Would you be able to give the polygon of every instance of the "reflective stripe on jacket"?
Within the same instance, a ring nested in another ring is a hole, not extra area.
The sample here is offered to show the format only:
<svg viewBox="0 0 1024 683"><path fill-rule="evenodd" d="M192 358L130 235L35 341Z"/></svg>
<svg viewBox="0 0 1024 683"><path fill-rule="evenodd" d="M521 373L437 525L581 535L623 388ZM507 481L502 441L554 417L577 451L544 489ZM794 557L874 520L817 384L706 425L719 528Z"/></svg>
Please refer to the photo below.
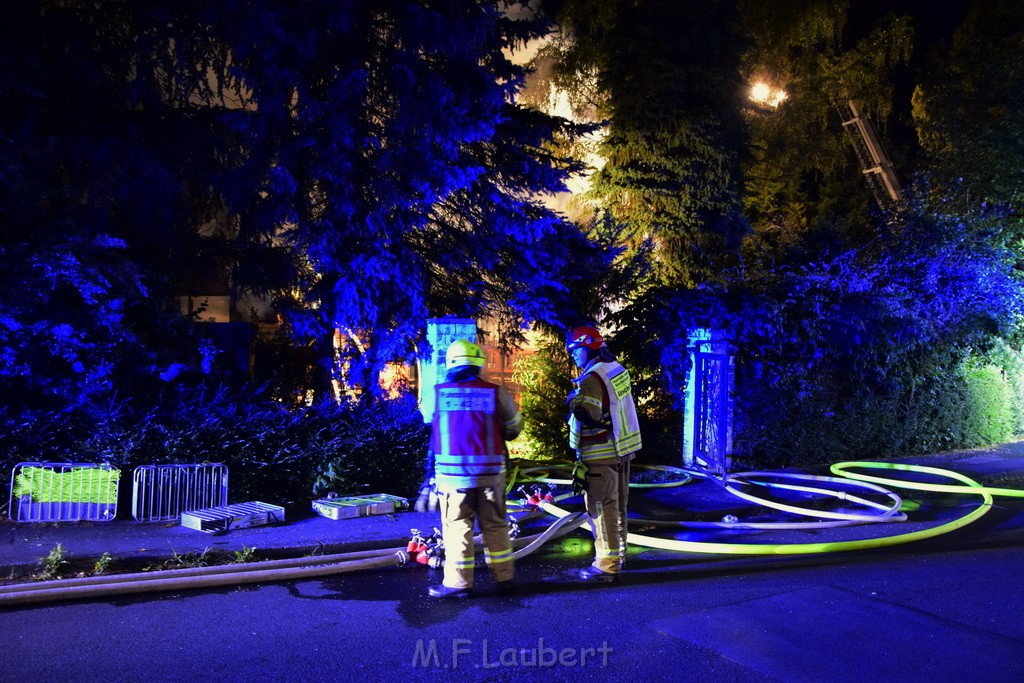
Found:
<svg viewBox="0 0 1024 683"><path fill-rule="evenodd" d="M585 425L574 415L569 416L570 446L578 451L584 462L611 461L638 451L641 447L641 437L628 371L618 362L598 362L587 368L579 380L580 384L589 376L599 378L602 390L601 399L582 393L573 399L573 405L600 407L599 411L603 420L608 420L610 425L591 427Z"/></svg>
<svg viewBox="0 0 1024 683"><path fill-rule="evenodd" d="M522 418L510 397L503 396L501 387L483 380L475 379L470 381L443 383L436 386L435 414L432 425L431 445L434 456L435 482L439 487L464 488L503 485L507 450L504 439L516 437L521 429Z"/></svg>

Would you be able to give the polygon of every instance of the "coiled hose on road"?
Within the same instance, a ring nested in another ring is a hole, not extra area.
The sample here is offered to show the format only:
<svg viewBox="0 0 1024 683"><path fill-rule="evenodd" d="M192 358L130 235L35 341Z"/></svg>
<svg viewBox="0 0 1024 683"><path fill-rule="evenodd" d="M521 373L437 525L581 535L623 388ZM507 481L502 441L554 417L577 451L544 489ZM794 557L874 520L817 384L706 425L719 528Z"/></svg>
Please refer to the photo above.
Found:
<svg viewBox="0 0 1024 683"><path fill-rule="evenodd" d="M772 472L760 472L731 475L718 479L706 473L682 471L677 468L658 468L678 472L684 477L675 482L633 485L639 487L679 486L697 476L711 478L742 499L800 515L834 518L829 521L809 523L817 529L823 524L844 524L902 520L906 517L898 512L901 499L882 485L915 490L978 495L982 499L978 506L961 517L937 526L907 533L865 539L817 543L773 544L704 542L662 538L630 532L626 540L630 545L682 552L751 555L793 555L879 548L935 537L966 526L987 513L995 496L1024 497L1024 490L986 487L964 475L951 470L921 466L871 462L847 462L833 465L831 471L844 479ZM0 587L0 608L110 596L306 579L406 564L409 558L403 549L382 549L313 557L283 559L256 563L71 579ZM773 487L831 496L879 510L879 514L831 513L779 504L741 491L736 484ZM551 501L541 501L537 507L558 519L541 534L514 540L517 560L533 552L552 539L569 532L586 522L585 512L571 513L556 504L567 495ZM893 498L893 504L887 506L850 493L801 484L788 484L764 479L780 479L848 484L853 481L866 490ZM882 469L932 475L961 482L957 484L939 484L870 476L850 469ZM681 524L739 528L808 528L808 523L785 523L739 524L690 522ZM549 470L521 470L521 474L534 474L534 480L556 484L569 483L549 476Z"/></svg>
<svg viewBox="0 0 1024 683"><path fill-rule="evenodd" d="M720 543L660 538L631 532L627 536L627 541L630 545L692 553L746 555L792 555L872 549L896 545L938 536L960 528L978 519L986 513L993 501L993 492L966 476L951 470L885 463L858 462L846 465L866 468L879 467L931 474L941 476L962 482L963 486L956 487L956 492L980 495L982 500L978 507L958 518L938 526L907 533L863 539L814 543L772 544L750 543ZM558 517L569 513L553 504L544 504L543 508ZM892 479L892 484L911 489L917 488L915 482ZM770 507L778 507L771 501L745 496L746 500L755 500ZM818 515L818 511L801 510L801 514ZM788 475L773 472L773 476L784 477ZM840 468L837 472L845 475L845 470ZM790 506L790 512L800 509ZM744 475L733 475L737 480Z"/></svg>

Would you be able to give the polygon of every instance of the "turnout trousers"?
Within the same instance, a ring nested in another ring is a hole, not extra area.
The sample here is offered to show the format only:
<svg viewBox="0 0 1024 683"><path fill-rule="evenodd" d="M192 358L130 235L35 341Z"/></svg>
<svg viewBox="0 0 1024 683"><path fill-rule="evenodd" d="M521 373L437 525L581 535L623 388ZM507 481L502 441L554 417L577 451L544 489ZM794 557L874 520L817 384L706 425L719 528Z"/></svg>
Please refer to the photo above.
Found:
<svg viewBox="0 0 1024 683"><path fill-rule="evenodd" d="M443 585L453 588L469 588L473 587L475 554L473 536L475 518L482 534L485 548L485 558L495 582L511 580L514 576L514 566L506 513L504 487L475 487L473 488L439 491L439 503L442 520L442 536L445 548L445 555Z"/></svg>
<svg viewBox="0 0 1024 683"><path fill-rule="evenodd" d="M624 560L627 543L627 512L630 472L630 460L627 456L612 464L588 464L587 486L584 496L591 530L594 536L595 550L594 566L607 573L618 573Z"/></svg>

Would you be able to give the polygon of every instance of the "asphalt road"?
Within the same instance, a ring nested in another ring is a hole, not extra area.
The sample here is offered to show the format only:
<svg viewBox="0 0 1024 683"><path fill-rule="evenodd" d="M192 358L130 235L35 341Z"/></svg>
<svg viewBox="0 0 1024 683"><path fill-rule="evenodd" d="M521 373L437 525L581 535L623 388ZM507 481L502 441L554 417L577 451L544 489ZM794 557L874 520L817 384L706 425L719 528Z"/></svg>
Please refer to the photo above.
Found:
<svg viewBox="0 0 1024 683"><path fill-rule="evenodd" d="M570 578L570 570L585 563L590 544L580 535L557 542L519 563L520 593L509 597L490 596L488 579L480 577L477 597L456 601L430 600L424 593L440 574L420 567L349 574L332 578L213 591L174 593L0 611L0 680L7 681L356 681L479 680L730 681L1018 681L1024 679L1024 501L1002 499L982 521L937 539L879 550L792 557L724 557L645 550L631 558L631 568L618 585L584 585Z"/></svg>

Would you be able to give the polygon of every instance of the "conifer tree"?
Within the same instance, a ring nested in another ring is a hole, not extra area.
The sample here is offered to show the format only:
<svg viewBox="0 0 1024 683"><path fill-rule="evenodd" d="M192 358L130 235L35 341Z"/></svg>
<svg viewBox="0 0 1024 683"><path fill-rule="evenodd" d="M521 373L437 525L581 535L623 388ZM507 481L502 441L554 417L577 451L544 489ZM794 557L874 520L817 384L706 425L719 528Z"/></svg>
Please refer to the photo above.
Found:
<svg viewBox="0 0 1024 683"><path fill-rule="evenodd" d="M552 137L574 132L566 122L520 107L514 100L526 72L509 59L509 52L549 30L545 21L504 11L526 3L479 0L306 1L247 0L150 2L63 0L6 8L11 39L4 48L6 110L3 127L14 168L27 173L29 163L44 176L29 181L62 185L86 207L70 220L87 238L110 233L143 268L174 286L205 261L228 273L233 289L271 296L301 340L316 339L328 347L333 329L343 329L361 352L354 368L368 370L357 381L375 388L374 372L388 361L405 359L414 349L428 316L477 315L506 305L511 329L531 318L553 321L565 301L563 279L587 275L566 269L577 255L590 259L595 249L579 230L542 204L542 195L559 191L576 163L553 152Z"/></svg>
<svg viewBox="0 0 1024 683"><path fill-rule="evenodd" d="M514 19L488 0L333 2L313 0L294 7L275 2L240 3L233 9L217 9L228 57L220 67L238 77L243 105L231 115L247 157L228 175L247 193L230 196L240 218L240 245L259 245L278 241L291 247L301 263L300 272L279 282L267 282L249 270L239 284L288 292L291 296L277 299L302 334L320 335L336 327L351 337L355 364L370 373L356 379L364 386L375 387L374 373L384 362L408 357L428 317L448 314L477 315L509 303L517 320L553 319L563 277L575 251L592 250L577 229L542 204L541 196L559 191L577 164L552 152L552 136L573 132L567 123L518 106L514 100L526 72L509 59L509 51L546 32L547 24L532 18Z"/></svg>
<svg viewBox="0 0 1024 683"><path fill-rule="evenodd" d="M641 3L602 0L598 1L556 3L555 15L562 29L562 39L555 43L556 79L574 101L590 103L595 118L606 123L599 152L604 162L594 175L591 198L627 226L633 245L650 238L655 242L655 282L690 287L716 278L720 270L735 264L735 253L745 229L739 210L739 163L743 140L739 101L741 86L736 82L740 53L735 37L735 3L715 0L682 3L667 0Z"/></svg>

